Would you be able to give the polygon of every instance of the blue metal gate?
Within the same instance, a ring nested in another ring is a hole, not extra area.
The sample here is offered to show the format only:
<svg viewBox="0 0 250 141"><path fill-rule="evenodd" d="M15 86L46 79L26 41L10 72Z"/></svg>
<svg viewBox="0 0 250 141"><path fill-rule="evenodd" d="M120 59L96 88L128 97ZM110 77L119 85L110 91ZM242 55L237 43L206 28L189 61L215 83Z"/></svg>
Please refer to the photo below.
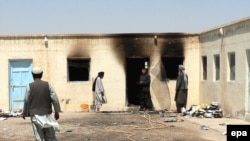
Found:
<svg viewBox="0 0 250 141"><path fill-rule="evenodd" d="M24 99L26 87L32 80L31 69L31 60L12 60L9 62L10 70L9 80L10 104L10 110L17 109L23 109Z"/></svg>

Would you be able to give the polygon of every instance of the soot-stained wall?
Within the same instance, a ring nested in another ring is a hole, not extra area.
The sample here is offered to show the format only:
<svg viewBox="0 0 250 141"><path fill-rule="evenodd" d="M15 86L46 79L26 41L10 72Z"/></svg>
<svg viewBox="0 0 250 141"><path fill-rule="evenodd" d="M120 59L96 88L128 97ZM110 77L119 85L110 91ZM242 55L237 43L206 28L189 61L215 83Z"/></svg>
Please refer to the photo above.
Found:
<svg viewBox="0 0 250 141"><path fill-rule="evenodd" d="M190 72L197 68L195 64L191 67L192 61L196 57L193 53L199 54L197 43L197 34L165 33L149 34L106 34L102 35L92 34L88 35L84 34L56 35L58 34L45 35L48 39L48 44L44 43L44 35L36 35L4 36L0 36L0 45L1 55L0 63L3 71L0 76L3 80L0 86L7 89L1 89L2 98L1 99L1 108L8 109L9 104L8 73L8 60L32 59L32 66L39 66L43 68L44 72L43 79L49 81L54 87L60 100L63 111L76 111L81 110L80 105L84 103L91 105L93 101L92 86L93 81L99 71L104 71L105 75L103 81L108 102L102 106L102 110L107 111L124 111L128 109L128 96L127 91L128 87L128 60L138 59L137 61L144 64L136 64L136 61L132 62L135 67L130 67L130 69L136 68L134 77L139 77L140 71L140 65L145 67L145 61L139 61L144 58L148 64L148 70L151 77L151 86L150 90L153 104L155 109L175 109L173 101L175 90L175 78L169 79L166 69L173 71L178 71L176 67L163 61L164 57L183 58L183 63L187 68L187 72L190 76L190 95L198 98L198 89L193 86L198 81L197 76ZM69 76L69 72L70 66L76 67L79 74L81 73L81 59L85 63L89 61L89 65L84 65L82 72L89 71L88 78L83 80L70 81ZM197 98L193 98L188 100L190 104L197 103ZM80 60L80 63L74 62L68 60Z"/></svg>

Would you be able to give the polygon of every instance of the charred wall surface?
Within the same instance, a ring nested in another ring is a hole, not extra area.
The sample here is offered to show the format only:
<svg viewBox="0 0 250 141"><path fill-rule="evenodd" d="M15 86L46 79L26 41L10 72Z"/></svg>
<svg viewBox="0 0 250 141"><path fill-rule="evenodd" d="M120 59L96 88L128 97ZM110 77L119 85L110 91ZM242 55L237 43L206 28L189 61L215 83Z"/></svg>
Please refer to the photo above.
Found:
<svg viewBox="0 0 250 141"><path fill-rule="evenodd" d="M61 102L62 109L65 111L75 111L80 110L80 104L85 103L91 105L93 101L93 97L91 88L93 80L99 71L105 71L105 77L103 80L107 94L108 103L103 106L103 110L119 111L124 110L136 97L129 98L129 94L132 95L138 92L134 91L128 92L128 88L133 89L137 87L135 85L138 80L141 72L141 68L147 66L151 78L151 87L150 89L155 110L156 109L169 109L172 96L170 91L174 88L168 81L169 77L168 70L172 70L173 80L176 76L176 69L169 61L177 62L178 58L185 58L185 51L188 45L184 39L197 35L183 34L170 34L166 33L160 34L155 34L116 34L94 35L46 35L47 39L47 44L45 44L44 35L5 37L1 37L0 50L5 53L1 55L2 59L0 61L3 67L3 70L8 70L8 59L32 59L33 66L41 66L44 71L43 79L49 81L54 87ZM8 87L8 72L5 71L5 75L1 77L6 79L6 84L1 87ZM3 93L8 96L8 88ZM8 97L3 97L4 100L8 101ZM133 83L133 86L128 85Z"/></svg>
<svg viewBox="0 0 250 141"><path fill-rule="evenodd" d="M124 69L126 77L127 102L129 103L129 95L137 95L135 94L129 94L129 87L132 87L132 89L137 89L135 81L139 78L140 72L139 66L143 67L143 64L137 64L138 66L129 67L128 62L134 59L134 62L140 63L139 58L147 60L149 64L148 68L149 72L152 77L151 84L151 93L153 102L156 109L170 109L171 102L171 98L169 90L170 89L167 81L171 79L176 80L178 72L178 65L184 63L185 55L185 46L186 44L184 39L188 36L183 34L166 35L168 34L162 35L158 35L153 34L149 35L141 35L120 37L116 37L112 39L113 41L111 46L112 48L112 52L115 54L116 58ZM128 69L134 69L135 72L132 77L136 79L129 79L130 76L127 75L131 74ZM131 92L136 93L136 90ZM129 84L133 82L135 84Z"/></svg>

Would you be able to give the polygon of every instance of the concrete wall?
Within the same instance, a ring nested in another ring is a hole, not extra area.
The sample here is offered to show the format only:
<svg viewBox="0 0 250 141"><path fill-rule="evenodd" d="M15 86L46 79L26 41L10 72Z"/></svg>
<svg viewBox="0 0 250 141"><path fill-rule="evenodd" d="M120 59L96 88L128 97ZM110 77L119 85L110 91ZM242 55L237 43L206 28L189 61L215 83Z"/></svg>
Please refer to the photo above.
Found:
<svg viewBox="0 0 250 141"><path fill-rule="evenodd" d="M200 103L208 103L212 101L217 101L222 105L220 105L224 111L225 115L231 115L238 118L242 119L246 118L247 113L248 93L248 68L247 61L246 50L250 49L250 38L249 40L250 32L250 20L245 20L223 26L200 34L200 48L201 46L199 62L201 65L201 56L207 56L207 80L200 79ZM231 81L229 78L229 68L228 53L234 52L235 56L236 72L235 80ZM216 81L215 76L214 55L220 54L220 80ZM200 70L200 76L202 76L202 64Z"/></svg>
<svg viewBox="0 0 250 141"><path fill-rule="evenodd" d="M16 35L0 36L0 63L1 67L0 80L0 109L9 109L9 60L14 59L32 59L33 66L41 66L44 71L44 75L43 79L49 81L55 88L60 100L63 111L79 111L82 103L92 104L92 93L91 88L93 80L99 71L105 71L105 76L103 80L104 85L108 99L108 103L103 106L102 110L115 111L120 111L127 110L126 99L126 57L149 57L150 61L149 68L149 73L151 77L151 86L150 90L155 110L163 109L174 110L175 106L174 98L176 79L167 80L164 76L162 57L185 57L184 63L189 79L189 85L188 106L193 104L208 103L214 101L218 101L223 110L225 115L231 115L237 118L250 120L250 115L248 105L249 101L248 86L248 77L249 73L246 51L250 49L250 19L244 19L239 21L203 32L198 36L195 34L166 33L160 34L117 34L95 35L47 35L48 39L48 46L44 44L44 35ZM76 57L90 58L90 77L88 81L84 81L68 82L67 58ZM234 52L236 61L236 76L234 81L229 80L229 70L228 53ZM215 72L214 55L220 55L220 80L215 80ZM202 56L207 56L207 80L202 80Z"/></svg>
<svg viewBox="0 0 250 141"><path fill-rule="evenodd" d="M200 85L199 81L200 79L198 73L199 75L199 63L196 63L197 60L199 60L200 48L199 44L198 37L189 37L187 38L183 38L182 40L184 44L185 49L184 53L185 59L183 65L185 66L185 70L188 75L188 82L189 80L188 89L188 96L187 107L188 109L191 105L195 105L199 104L199 91ZM175 93L176 80L169 80L167 84L168 84L170 94L171 102L171 109L174 110L176 108L174 99ZM176 69L178 72L177 68Z"/></svg>
<svg viewBox="0 0 250 141"><path fill-rule="evenodd" d="M126 57L137 56L148 56L150 59L150 74L152 79L151 91L152 99L155 109L175 109L174 102L175 86L176 80L164 81L161 80L161 55L168 55L168 43L179 43L182 45L183 57L185 57L184 65L186 65L186 70L190 79L188 104L198 103L199 83L199 77L197 71L199 67L199 63L193 63L194 60L198 60L199 56L199 44L197 35L187 34L157 34L156 39L154 34L112 34L110 35L47 35L49 44L45 45L44 35L33 35L27 36L17 35L0 36L0 62L1 68L0 79L0 93L1 97L0 102L0 108L4 110L9 109L9 68L8 64L10 59L32 59L32 65L42 67L44 71L43 80L49 81L56 91L60 100L63 111L79 111L82 103L92 104L92 90L91 89L93 80L99 71L105 71L105 76L103 80L106 93L108 99L108 103L103 105L102 110L113 111L122 111L127 110L126 99L126 72L125 68L126 62ZM73 57L90 58L90 75L89 81L68 81L67 58ZM179 56L179 54L172 51L172 56Z"/></svg>
<svg viewBox="0 0 250 141"><path fill-rule="evenodd" d="M185 42L187 43L187 47L185 51L185 61L184 65L186 66L186 72L188 75L188 82L189 80L188 89L188 101L187 106L200 104L199 103L200 94L199 96L200 86L200 79L199 70L200 64L196 61L199 60L200 52L200 48L199 41L198 37L196 38L188 38L189 42Z"/></svg>

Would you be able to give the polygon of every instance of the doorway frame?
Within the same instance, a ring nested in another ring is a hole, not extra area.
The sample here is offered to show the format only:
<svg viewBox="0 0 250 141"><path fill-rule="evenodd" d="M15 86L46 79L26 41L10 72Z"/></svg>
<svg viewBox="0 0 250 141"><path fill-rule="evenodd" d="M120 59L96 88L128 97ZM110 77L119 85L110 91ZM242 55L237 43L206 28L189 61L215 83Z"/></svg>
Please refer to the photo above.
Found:
<svg viewBox="0 0 250 141"><path fill-rule="evenodd" d="M129 56L125 58L126 63L125 64L125 65L126 81L125 79L126 83L125 82L126 87L126 106L136 105L139 106L139 103L138 105L133 103L130 103L129 100L129 93L128 82L129 84L128 79L128 60L133 59L139 59L137 60L142 59L147 60L147 70L149 70L150 66L150 57L148 56ZM141 66L144 66L145 68L145 61L143 65L139 65ZM138 80L139 78L140 74L139 76L138 74ZM141 70L143 68L141 67L140 67ZM137 67L139 68L139 66Z"/></svg>

